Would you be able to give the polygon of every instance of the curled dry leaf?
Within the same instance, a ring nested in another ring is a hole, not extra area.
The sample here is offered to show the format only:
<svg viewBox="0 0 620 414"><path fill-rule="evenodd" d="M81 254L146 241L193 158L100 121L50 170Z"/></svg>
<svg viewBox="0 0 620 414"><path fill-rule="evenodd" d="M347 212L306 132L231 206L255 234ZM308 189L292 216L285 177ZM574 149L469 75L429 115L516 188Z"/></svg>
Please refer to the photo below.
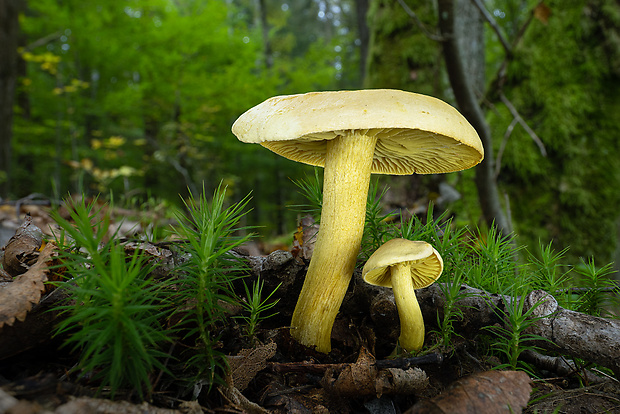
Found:
<svg viewBox="0 0 620 414"><path fill-rule="evenodd" d="M309 260L312 256L318 232L319 226L310 215L305 215L300 222L297 231L294 235L293 246L291 252L295 258Z"/></svg>
<svg viewBox="0 0 620 414"><path fill-rule="evenodd" d="M48 262L51 261L56 252L56 246L52 243L48 243L38 257L36 263L29 268L26 272L18 276L11 282L6 284L0 288L0 329L5 325L12 326L16 319L22 322L26 317L27 313L32 309L33 305L39 303L42 294L46 289L45 283L48 279Z"/></svg>
<svg viewBox="0 0 620 414"><path fill-rule="evenodd" d="M428 380L424 371L418 368L410 368L406 370L395 368L379 369L375 363L375 358L363 347L356 362L346 366L334 379L335 369L327 370L321 382L325 390L329 393L341 396L374 396L404 394L414 394L424 389L428 384Z"/></svg>
<svg viewBox="0 0 620 414"><path fill-rule="evenodd" d="M532 390L529 376L521 371L487 371L472 375L457 381L447 389L439 395L429 400L421 401L408 410L405 414L459 414L522 413L522 408L527 405Z"/></svg>
<svg viewBox="0 0 620 414"><path fill-rule="evenodd" d="M16 231L15 235L9 240L4 248L3 266L5 271L10 275L14 277L24 273L28 270L30 266L36 263L43 240L43 236L42 231L32 222L32 218L29 214L20 226Z"/></svg>
<svg viewBox="0 0 620 414"><path fill-rule="evenodd" d="M247 399L240 391L245 389L258 372L266 368L268 360L274 356L277 348L274 342L263 345L259 345L251 349L244 349L239 352L237 356L228 356L229 369L226 379L227 384L223 387L219 387L220 392L228 399L228 401L238 407L240 411L252 414L266 414L269 412L257 404Z"/></svg>

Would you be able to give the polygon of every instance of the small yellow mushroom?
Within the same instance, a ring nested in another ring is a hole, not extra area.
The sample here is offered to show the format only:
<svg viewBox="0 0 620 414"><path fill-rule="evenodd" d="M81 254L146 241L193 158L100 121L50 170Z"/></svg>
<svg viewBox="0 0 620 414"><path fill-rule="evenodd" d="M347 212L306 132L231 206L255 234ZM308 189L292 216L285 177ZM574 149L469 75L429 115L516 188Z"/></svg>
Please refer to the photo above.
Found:
<svg viewBox="0 0 620 414"><path fill-rule="evenodd" d="M423 346L425 331L423 317L416 297L415 290L429 286L439 278L443 270L443 262L439 253L428 243L421 241L413 241L399 238L390 240L377 249L370 257L364 267L362 273L363 278L368 284L392 288L400 319L401 331L399 338L399 345L408 352L420 350Z"/></svg>

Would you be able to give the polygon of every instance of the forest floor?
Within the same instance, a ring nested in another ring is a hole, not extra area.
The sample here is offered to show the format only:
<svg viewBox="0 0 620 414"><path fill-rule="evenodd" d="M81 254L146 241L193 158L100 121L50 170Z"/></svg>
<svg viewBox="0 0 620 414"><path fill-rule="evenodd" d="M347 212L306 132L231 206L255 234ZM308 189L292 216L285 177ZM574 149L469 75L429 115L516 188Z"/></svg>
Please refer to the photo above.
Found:
<svg viewBox="0 0 620 414"><path fill-rule="evenodd" d="M279 301L273 309L275 315L262 321L255 336L249 339L240 319L233 318L242 309L230 308L231 317L220 323L219 351L226 355L230 369L223 382L210 388L205 384L179 385L185 378L167 379L157 372L152 376L153 390L146 402L139 400L133 390L120 390L113 401L88 375L78 375L73 370L79 357L63 344L63 338L51 337L58 314L48 311L59 300L58 291L44 292L22 320L15 320L0 327L0 413L237 413L477 413L620 413L620 384L617 378L602 373L589 364L574 372L559 374L548 369L538 369L535 377L520 371L498 370L500 361L481 348L476 337L461 331L449 349L440 346L434 316L424 312L427 334L424 351L416 356L408 355L390 358L398 335L398 321L390 309L382 319L370 313L365 293L360 293L359 274L354 277L333 328L331 353L322 354L301 345L291 338L288 326L309 261L285 250L263 251L262 247L248 246L237 253L251 264L251 270L245 279L248 284L259 277L265 283L264 292L276 291L271 299ZM48 210L37 205L0 210L0 235L11 236L21 223L24 213L30 213L39 227L44 228L49 223ZM0 291L15 282L0 282ZM0 303L0 317L8 312ZM140 226L134 222L132 238ZM236 285L239 295L243 294L242 285ZM160 252L166 247L153 245Z"/></svg>

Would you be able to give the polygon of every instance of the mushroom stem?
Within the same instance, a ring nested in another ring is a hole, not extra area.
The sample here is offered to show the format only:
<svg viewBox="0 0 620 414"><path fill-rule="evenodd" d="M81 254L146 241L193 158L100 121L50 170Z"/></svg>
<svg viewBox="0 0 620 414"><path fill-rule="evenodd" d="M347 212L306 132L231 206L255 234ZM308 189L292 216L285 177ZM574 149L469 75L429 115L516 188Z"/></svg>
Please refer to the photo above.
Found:
<svg viewBox="0 0 620 414"><path fill-rule="evenodd" d="M399 339L400 346L408 352L421 349L424 341L425 331L423 318L419 304L417 300L413 283L411 276L410 262L401 262L391 266L392 287L399 315L401 331Z"/></svg>
<svg viewBox="0 0 620 414"><path fill-rule="evenodd" d="M355 266L361 243L365 221L366 205L374 151L377 137L348 132L327 142L324 171L323 198L320 227L307 274L291 322L291 336L302 344L326 353L331 350L331 333L333 324L351 279Z"/></svg>

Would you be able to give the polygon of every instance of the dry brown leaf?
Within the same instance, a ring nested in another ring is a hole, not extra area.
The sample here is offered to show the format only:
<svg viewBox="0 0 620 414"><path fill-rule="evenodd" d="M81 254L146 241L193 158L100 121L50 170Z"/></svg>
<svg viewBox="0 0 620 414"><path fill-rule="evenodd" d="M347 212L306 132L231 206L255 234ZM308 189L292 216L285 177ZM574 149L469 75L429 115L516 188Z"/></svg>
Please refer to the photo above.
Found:
<svg viewBox="0 0 620 414"><path fill-rule="evenodd" d="M522 412L522 408L526 406L529 400L531 389L531 381L528 375L521 371L486 371L458 380L447 389L439 395L429 400L421 401L408 410L404 414L480 414L513 413L517 414Z"/></svg>
<svg viewBox="0 0 620 414"><path fill-rule="evenodd" d="M313 251L319 227L319 225L315 223L311 215L307 215L302 218L298 227L297 231L294 235L293 245L291 252L295 258L299 258L307 260L311 258Z"/></svg>
<svg viewBox="0 0 620 414"><path fill-rule="evenodd" d="M15 235L9 240L4 248L3 266L5 271L12 276L17 276L26 272L37 260L43 240L43 235L41 230L34 224L30 215L27 215L23 222L16 231Z"/></svg>
<svg viewBox="0 0 620 414"><path fill-rule="evenodd" d="M257 373L266 368L268 360L274 356L277 348L275 342L270 342L264 345L259 345L251 349L244 349L239 352L237 356L228 356L230 378L227 382L230 387L234 387L241 391L248 387L251 380L255 377Z"/></svg>
<svg viewBox="0 0 620 414"><path fill-rule="evenodd" d="M259 371L263 370L267 365L267 361L274 356L277 348L275 341L264 345L259 345L251 349L244 349L239 352L237 356L228 356L229 369L226 380L227 385L219 388L220 392L233 404L238 407L244 412L252 414L265 414L269 412L246 398L240 391L246 388Z"/></svg>
<svg viewBox="0 0 620 414"><path fill-rule="evenodd" d="M322 381L323 386L328 392L340 395L372 395L376 392L375 383L377 376L378 370L375 364L375 359L365 347L362 347L358 358L354 364L348 365L334 380L333 375L333 370L328 369Z"/></svg>
<svg viewBox="0 0 620 414"><path fill-rule="evenodd" d="M53 243L48 243L38 257L36 263L29 268L26 272L16 277L13 281L6 284L0 288L0 329L5 325L12 326L16 319L22 322L26 317L27 313L32 309L33 305L39 303L42 294L46 288L45 283L48 279L48 263L56 252L56 245Z"/></svg>
<svg viewBox="0 0 620 414"><path fill-rule="evenodd" d="M348 365L335 377L336 369L328 368L321 382L323 387L328 393L343 396L374 396L403 394L412 394L425 388L428 383L426 374L420 368L412 368L405 370L397 368L377 369L375 358L363 347L356 362Z"/></svg>

